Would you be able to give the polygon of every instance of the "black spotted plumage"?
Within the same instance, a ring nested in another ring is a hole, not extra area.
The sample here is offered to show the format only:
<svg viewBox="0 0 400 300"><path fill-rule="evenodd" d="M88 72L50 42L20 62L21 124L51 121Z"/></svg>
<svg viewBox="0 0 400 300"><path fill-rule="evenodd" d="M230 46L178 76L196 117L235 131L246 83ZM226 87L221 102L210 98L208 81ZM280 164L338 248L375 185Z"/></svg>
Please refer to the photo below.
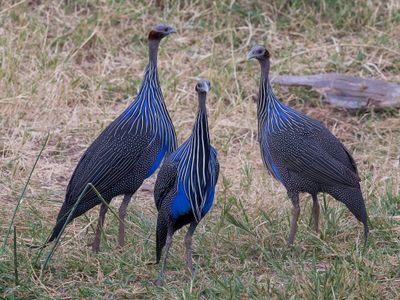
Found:
<svg viewBox="0 0 400 300"><path fill-rule="evenodd" d="M165 245L165 251L163 263L157 284L160 284L164 271L169 249L171 245L173 233L185 225L190 224L188 231L185 237L187 267L192 271L192 236L197 225L210 209L214 199L215 187L218 179L219 169L216 150L211 146L209 137L207 116L205 103L206 95L210 88L209 80L199 80L196 86L199 98L199 108L191 136L175 151L166 159L161 168L156 181L154 193L155 201L158 212L156 236L156 262L160 262L162 250Z"/></svg>
<svg viewBox="0 0 400 300"><path fill-rule="evenodd" d="M113 197L124 194L125 197L120 209L120 230L119 245L123 246L124 220L127 205L131 197L141 185L145 179L153 173L160 163L164 156L171 154L176 148L176 137L173 125L165 105L159 82L157 68L157 53L160 41L164 37L176 31L171 27L162 24L157 26L149 33L149 61L139 93L129 107L98 136L82 156L68 184L65 200L57 218L57 223L48 242L54 240L59 234L66 220L69 213L80 195L89 183L93 184L108 204ZM88 189L74 212L70 221L102 202L92 189ZM107 206L103 204L100 211L99 222L93 249L99 251L100 232L104 221L104 216L107 210Z"/></svg>
<svg viewBox="0 0 400 300"><path fill-rule="evenodd" d="M299 202L299 192L311 193L313 200L313 211L315 222L315 228L318 232L319 208L317 197L318 192L326 192L346 205L351 212L364 226L365 242L368 235L367 213L359 182L360 182L355 162L348 150L322 123L307 116L283 104L274 94L269 82L269 53L263 46L255 46L248 54L249 59L254 58L259 61L261 68L260 93L257 105L259 140L263 161L272 175L284 185L294 207L288 244L293 243L300 211Z"/></svg>

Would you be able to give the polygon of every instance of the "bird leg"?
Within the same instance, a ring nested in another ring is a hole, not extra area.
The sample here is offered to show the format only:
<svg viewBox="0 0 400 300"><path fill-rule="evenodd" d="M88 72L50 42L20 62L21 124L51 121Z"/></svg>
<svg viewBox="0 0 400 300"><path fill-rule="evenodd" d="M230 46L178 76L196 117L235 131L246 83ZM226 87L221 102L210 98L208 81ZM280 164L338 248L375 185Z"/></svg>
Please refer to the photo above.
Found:
<svg viewBox="0 0 400 300"><path fill-rule="evenodd" d="M172 243L172 234L169 232L168 232L166 240L166 242L164 250L164 256L162 260L162 264L160 272L158 277L155 281L154 284L157 286L161 286L165 271L167 258L168 256L170 247Z"/></svg>
<svg viewBox="0 0 400 300"><path fill-rule="evenodd" d="M293 205L292 216L290 232L288 240L288 245L291 246L293 245L294 240L297 230L297 224L300 213L299 198L299 196L297 192L296 194L292 194L288 196L292 199L291 200Z"/></svg>
<svg viewBox="0 0 400 300"><path fill-rule="evenodd" d="M127 209L127 207L132 198L133 194L125 194L122 202L119 208L119 224L118 243L118 248L122 248L124 247L125 227L125 220Z"/></svg>
<svg viewBox="0 0 400 300"><path fill-rule="evenodd" d="M92 244L92 251L96 253L98 253L100 250L100 245L101 235L104 223L106 213L108 209L108 206L103 203L102 202L100 209L97 227L94 240Z"/></svg>
<svg viewBox="0 0 400 300"><path fill-rule="evenodd" d="M317 234L319 233L319 222L320 208L317 196L317 194L312 194L313 205L313 209L314 227Z"/></svg>
<svg viewBox="0 0 400 300"><path fill-rule="evenodd" d="M196 228L198 223L195 221L193 221L190 225L186 235L185 236L184 241L186 249L186 260L187 266L191 274L193 275L194 271L193 267L192 252L192 237L194 232Z"/></svg>

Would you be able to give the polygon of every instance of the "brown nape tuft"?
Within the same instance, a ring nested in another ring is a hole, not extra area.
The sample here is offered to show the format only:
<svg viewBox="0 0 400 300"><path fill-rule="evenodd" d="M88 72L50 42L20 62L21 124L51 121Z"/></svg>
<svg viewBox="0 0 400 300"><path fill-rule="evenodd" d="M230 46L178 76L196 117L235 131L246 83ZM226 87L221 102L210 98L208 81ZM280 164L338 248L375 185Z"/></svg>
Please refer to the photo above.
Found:
<svg viewBox="0 0 400 300"><path fill-rule="evenodd" d="M159 40L163 38L164 36L163 34L157 31L151 30L153 31L150 31L148 38L150 40Z"/></svg>
<svg viewBox="0 0 400 300"><path fill-rule="evenodd" d="M268 50L266 48L265 51L265 55L264 53L265 58L269 59L270 58L270 54Z"/></svg>

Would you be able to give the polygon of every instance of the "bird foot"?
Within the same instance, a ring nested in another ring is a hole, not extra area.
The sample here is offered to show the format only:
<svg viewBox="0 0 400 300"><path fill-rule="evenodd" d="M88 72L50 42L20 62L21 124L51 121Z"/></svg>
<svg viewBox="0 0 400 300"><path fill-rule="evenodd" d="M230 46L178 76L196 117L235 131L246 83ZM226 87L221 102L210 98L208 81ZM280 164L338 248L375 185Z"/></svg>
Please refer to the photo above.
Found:
<svg viewBox="0 0 400 300"><path fill-rule="evenodd" d="M116 248L118 252L122 253L124 249L124 245L122 245L118 244Z"/></svg>
<svg viewBox="0 0 400 300"><path fill-rule="evenodd" d="M100 245L98 243L94 242L92 243L91 243L87 246L90 246L92 248L92 252L96 254L98 254L100 251Z"/></svg>
<svg viewBox="0 0 400 300"><path fill-rule="evenodd" d="M294 245L293 241L288 241L287 246L289 248L293 248L294 246Z"/></svg>
<svg viewBox="0 0 400 300"><path fill-rule="evenodd" d="M150 263L146 263L146 265L156 265L159 263L157 262L148 262Z"/></svg>
<svg viewBox="0 0 400 300"><path fill-rule="evenodd" d="M162 279L161 278L157 278L154 282L153 280L153 284L158 287L160 287L162 284Z"/></svg>
<svg viewBox="0 0 400 300"><path fill-rule="evenodd" d="M190 271L189 269L190 275L190 280L193 281L194 281L194 280L196 277L196 273L197 273L195 268L193 267Z"/></svg>

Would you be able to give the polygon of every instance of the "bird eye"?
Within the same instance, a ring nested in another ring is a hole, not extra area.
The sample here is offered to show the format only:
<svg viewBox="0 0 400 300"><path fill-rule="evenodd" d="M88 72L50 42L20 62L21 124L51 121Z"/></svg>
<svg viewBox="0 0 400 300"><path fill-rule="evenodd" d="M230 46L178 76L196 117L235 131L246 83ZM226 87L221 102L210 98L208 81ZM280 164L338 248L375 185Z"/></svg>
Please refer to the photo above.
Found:
<svg viewBox="0 0 400 300"><path fill-rule="evenodd" d="M258 54L262 54L262 50L258 50Z"/></svg>
<svg viewBox="0 0 400 300"><path fill-rule="evenodd" d="M167 32L168 32L168 28L165 28L164 31Z"/></svg>

